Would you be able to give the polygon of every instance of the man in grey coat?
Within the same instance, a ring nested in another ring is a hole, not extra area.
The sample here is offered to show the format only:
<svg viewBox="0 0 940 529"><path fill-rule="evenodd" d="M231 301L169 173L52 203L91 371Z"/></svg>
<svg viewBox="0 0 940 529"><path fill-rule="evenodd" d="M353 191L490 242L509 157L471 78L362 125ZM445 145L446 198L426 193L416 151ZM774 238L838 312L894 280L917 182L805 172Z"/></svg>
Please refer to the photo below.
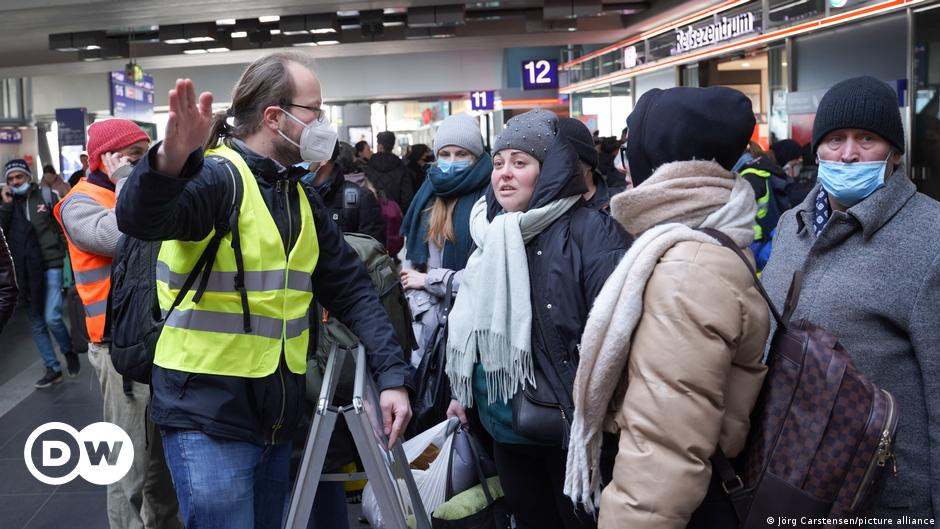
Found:
<svg viewBox="0 0 940 529"><path fill-rule="evenodd" d="M840 82L824 95L814 121L812 148L819 160L819 183L801 204L783 214L779 222L772 254L763 274L763 283L777 306L782 307L794 271L802 269L806 277L794 318L811 320L838 336L858 367L876 384L892 393L898 403L899 423L895 447L897 474L888 476L883 490L877 493L865 514L897 518L904 515L922 519L940 518L940 239L940 203L919 193L901 166L904 135L895 91L882 82L867 76Z"/></svg>

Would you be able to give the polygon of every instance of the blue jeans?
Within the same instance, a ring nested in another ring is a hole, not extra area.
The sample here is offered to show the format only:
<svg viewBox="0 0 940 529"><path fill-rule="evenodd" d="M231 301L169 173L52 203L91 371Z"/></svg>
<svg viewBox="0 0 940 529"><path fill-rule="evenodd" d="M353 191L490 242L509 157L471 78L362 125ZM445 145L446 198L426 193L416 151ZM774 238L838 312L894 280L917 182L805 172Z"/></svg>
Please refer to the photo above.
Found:
<svg viewBox="0 0 940 529"><path fill-rule="evenodd" d="M281 529L291 486L289 471L291 443L286 442L271 446L264 446L207 435L199 431L166 429L161 429L165 457L175 488L183 521L187 529Z"/></svg>
<svg viewBox="0 0 940 529"><path fill-rule="evenodd" d="M63 272L63 268L52 268L45 271L45 293L44 298L32 297L29 304L29 313L32 334L45 366L56 371L61 371L61 367L49 335L50 330L59 345L62 354L70 354L72 350L70 335L63 321L61 312Z"/></svg>

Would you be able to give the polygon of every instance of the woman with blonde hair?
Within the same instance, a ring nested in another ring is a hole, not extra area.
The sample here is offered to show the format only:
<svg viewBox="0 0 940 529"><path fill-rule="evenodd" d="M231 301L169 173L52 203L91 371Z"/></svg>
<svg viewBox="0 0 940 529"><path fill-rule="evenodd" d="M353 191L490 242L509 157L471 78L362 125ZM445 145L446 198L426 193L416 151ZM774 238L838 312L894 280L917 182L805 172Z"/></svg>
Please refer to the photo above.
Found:
<svg viewBox="0 0 940 529"><path fill-rule="evenodd" d="M434 138L433 147L437 161L428 168L426 179L416 194L404 218L401 231L405 238L405 261L401 275L401 281L406 290L415 320L419 348L412 360L416 365L436 329L449 284L452 296L459 288L463 270L471 251L472 242L469 231L469 220L471 207L485 192L492 170L492 161L485 153L478 121L469 115L460 114L448 117L441 123Z"/></svg>

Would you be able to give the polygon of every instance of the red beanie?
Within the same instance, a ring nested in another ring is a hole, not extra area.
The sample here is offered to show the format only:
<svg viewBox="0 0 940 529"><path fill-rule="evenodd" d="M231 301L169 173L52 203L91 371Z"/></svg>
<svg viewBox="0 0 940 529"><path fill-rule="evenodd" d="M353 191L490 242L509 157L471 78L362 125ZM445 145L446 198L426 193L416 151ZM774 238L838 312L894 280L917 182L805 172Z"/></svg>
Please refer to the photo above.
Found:
<svg viewBox="0 0 940 529"><path fill-rule="evenodd" d="M118 151L143 140L151 141L148 135L135 123L126 119L115 118L93 123L88 129L88 142L87 149L89 157L89 170L97 171L101 164L101 156L106 153Z"/></svg>

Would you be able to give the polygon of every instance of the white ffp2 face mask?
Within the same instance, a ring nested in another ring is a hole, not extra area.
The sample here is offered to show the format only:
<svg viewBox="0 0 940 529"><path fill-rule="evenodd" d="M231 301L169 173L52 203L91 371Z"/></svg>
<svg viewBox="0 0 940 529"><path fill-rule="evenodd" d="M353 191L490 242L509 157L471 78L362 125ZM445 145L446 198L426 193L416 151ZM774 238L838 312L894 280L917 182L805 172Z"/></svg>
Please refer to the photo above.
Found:
<svg viewBox="0 0 940 529"><path fill-rule="evenodd" d="M317 163L329 160L335 147L338 135L330 125L329 120L323 117L310 123L304 123L286 110L281 109L288 117L303 126L299 144L291 139L279 129L278 132L283 138L300 149L301 158L306 162Z"/></svg>

